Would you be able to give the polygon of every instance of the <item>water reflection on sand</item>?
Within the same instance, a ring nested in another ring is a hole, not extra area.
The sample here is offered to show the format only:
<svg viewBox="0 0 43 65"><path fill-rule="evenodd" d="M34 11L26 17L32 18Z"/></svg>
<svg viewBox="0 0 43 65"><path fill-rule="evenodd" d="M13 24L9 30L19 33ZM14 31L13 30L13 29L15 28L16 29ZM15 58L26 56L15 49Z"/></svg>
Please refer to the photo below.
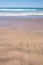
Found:
<svg viewBox="0 0 43 65"><path fill-rule="evenodd" d="M24 17L0 17L0 27L2 27L14 29L21 31L34 31L39 32L37 31L43 32L43 18L30 18L26 17L28 18Z"/></svg>

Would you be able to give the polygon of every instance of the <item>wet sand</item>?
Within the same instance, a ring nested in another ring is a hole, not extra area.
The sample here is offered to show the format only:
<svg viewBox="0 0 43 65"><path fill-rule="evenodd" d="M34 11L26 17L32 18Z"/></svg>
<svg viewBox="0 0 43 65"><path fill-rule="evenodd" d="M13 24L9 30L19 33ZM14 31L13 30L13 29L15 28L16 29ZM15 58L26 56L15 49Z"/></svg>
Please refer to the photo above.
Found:
<svg viewBox="0 0 43 65"><path fill-rule="evenodd" d="M37 19L33 18L35 19L25 18L12 18L14 17L10 18L4 17L5 18L0 18L0 65L43 65L43 19Z"/></svg>
<svg viewBox="0 0 43 65"><path fill-rule="evenodd" d="M20 17L22 18L16 17L0 17L0 27L8 28L20 31L25 31L29 32L27 31L36 32L43 32L43 17L42 19L40 18L41 19L37 18L28 18L22 17L24 18Z"/></svg>

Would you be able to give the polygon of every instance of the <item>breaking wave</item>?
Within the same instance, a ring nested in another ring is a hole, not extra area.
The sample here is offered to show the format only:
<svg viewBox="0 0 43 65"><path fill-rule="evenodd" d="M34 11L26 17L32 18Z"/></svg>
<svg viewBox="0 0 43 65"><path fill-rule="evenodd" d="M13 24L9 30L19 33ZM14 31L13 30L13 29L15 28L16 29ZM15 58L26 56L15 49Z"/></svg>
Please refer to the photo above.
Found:
<svg viewBox="0 0 43 65"><path fill-rule="evenodd" d="M43 8L0 8L0 16L23 16L36 15L43 15Z"/></svg>

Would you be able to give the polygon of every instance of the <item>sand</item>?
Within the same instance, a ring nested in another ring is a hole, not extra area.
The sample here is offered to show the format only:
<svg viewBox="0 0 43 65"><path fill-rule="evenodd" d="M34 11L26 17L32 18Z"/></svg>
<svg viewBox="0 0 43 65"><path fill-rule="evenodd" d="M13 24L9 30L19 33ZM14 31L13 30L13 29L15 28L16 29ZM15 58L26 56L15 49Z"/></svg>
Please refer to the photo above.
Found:
<svg viewBox="0 0 43 65"><path fill-rule="evenodd" d="M43 17L42 19L40 18L32 18L20 17L0 17L0 27L8 28L20 31L22 32L23 31L29 32L27 31L36 32L43 32Z"/></svg>
<svg viewBox="0 0 43 65"><path fill-rule="evenodd" d="M6 27L6 26L4 27L4 26L0 26L0 65L43 65L43 32L42 32L43 30L40 30L36 32L34 28L34 31L33 31L32 30L30 31L30 30L27 31L26 29L22 29L20 30L21 29L11 28L15 26L8 26ZM42 21L43 21L42 19L39 20L39 23L41 21L43 23ZM38 20L32 20L32 21L38 21ZM41 26L39 28L40 29L40 28L43 29L43 25L42 28L41 28ZM1 21L0 22L4 19L2 19L2 20L0 19ZM8 19L7 19L7 22L8 22ZM15 19L13 21L15 21ZM9 24L7 23L7 25ZM28 19L26 21L28 20L29 21ZM9 21L10 22L11 20ZM6 25L5 23L3 25L5 24ZM30 29L30 28L27 28ZM39 32L39 31L41 31ZM22 19L23 20L23 19ZM5 21L6 21L6 20ZM25 20L24 20L25 21ZM0 23L1 24L1 23ZM33 24L32 25L33 25ZM39 24L38 25L39 25ZM41 24L40 24L41 25ZM37 26L36 26L37 27ZM36 28L37 29L37 28Z"/></svg>

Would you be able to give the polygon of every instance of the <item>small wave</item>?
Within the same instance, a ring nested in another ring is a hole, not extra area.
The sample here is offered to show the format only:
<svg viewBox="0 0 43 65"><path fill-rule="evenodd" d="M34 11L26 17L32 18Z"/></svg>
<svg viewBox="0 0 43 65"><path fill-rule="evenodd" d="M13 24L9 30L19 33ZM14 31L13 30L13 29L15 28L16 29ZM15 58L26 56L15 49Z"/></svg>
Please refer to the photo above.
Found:
<svg viewBox="0 0 43 65"><path fill-rule="evenodd" d="M0 12L43 12L43 8L0 8Z"/></svg>
<svg viewBox="0 0 43 65"><path fill-rule="evenodd" d="M0 16L24 16L35 15L43 15L43 13L39 13L35 12L36 13L32 12L27 12L29 13L23 12L25 13L0 13Z"/></svg>
<svg viewBox="0 0 43 65"><path fill-rule="evenodd" d="M32 12L33 10L33 12L38 10L36 9L0 9L0 11L11 11L15 12L16 10L16 12L20 11L24 12L22 11L27 11L25 12L30 11Z"/></svg>

